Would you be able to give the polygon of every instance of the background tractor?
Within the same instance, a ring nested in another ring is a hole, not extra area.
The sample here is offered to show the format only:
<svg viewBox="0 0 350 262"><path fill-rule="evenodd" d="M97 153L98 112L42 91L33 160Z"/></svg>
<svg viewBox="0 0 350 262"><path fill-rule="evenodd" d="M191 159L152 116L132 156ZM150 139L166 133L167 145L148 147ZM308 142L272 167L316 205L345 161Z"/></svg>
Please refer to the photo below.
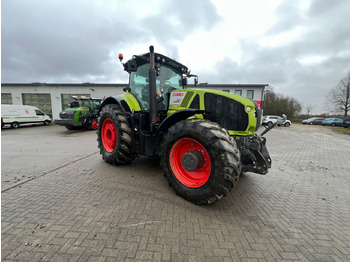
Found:
<svg viewBox="0 0 350 262"><path fill-rule="evenodd" d="M104 160L109 163L115 165L128 163L137 157L148 157L159 156L164 171L164 175L171 187L182 197L197 204L207 204L217 201L227 194L234 186L243 170L262 174L266 174L271 166L271 160L265 144L267 140L255 133L261 123L261 113L257 104L250 100L227 92L194 88L187 88L187 77L195 77L195 86L198 81L197 76L190 74L187 67L163 55L154 52L152 45L149 53L141 55L135 55L123 65L125 71L129 72L129 84L121 96L109 97L104 100L100 108L97 136L98 146ZM119 55L121 63L123 57Z"/></svg>
<svg viewBox="0 0 350 262"><path fill-rule="evenodd" d="M97 129L98 120L98 113L101 103L102 99L95 98L83 97L72 96L73 101L69 103L69 108L64 110L59 113L60 119L54 120L55 124L63 126L70 130L82 128L93 129Z"/></svg>

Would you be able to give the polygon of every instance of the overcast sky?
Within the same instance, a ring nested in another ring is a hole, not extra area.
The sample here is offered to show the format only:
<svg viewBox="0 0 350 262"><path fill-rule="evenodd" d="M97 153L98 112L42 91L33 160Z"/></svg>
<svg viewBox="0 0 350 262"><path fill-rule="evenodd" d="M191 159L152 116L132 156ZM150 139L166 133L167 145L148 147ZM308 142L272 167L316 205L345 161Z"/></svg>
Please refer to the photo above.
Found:
<svg viewBox="0 0 350 262"><path fill-rule="evenodd" d="M123 71L118 59L118 54L123 53L126 61L133 55L148 52L149 45L154 45L156 51L173 58L189 67L192 72L199 75L199 81L211 84L269 84L276 92L294 97L304 106L309 105L314 106L312 113L326 112L325 98L329 90L337 84L350 70L350 0L263 0L156 0L146 1L129 0L2 0L1 21L1 83L15 82L78 83L88 82L99 83L125 83L129 80L127 73Z"/></svg>

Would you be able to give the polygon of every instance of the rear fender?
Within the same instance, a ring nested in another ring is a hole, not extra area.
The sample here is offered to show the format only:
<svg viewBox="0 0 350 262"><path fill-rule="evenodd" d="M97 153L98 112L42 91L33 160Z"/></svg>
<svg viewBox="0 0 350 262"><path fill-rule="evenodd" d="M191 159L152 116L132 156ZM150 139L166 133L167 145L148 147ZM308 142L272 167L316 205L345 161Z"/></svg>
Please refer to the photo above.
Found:
<svg viewBox="0 0 350 262"><path fill-rule="evenodd" d="M109 97L104 100L103 101L99 109L98 114L99 115L102 108L107 105L110 104L117 104L121 107L125 114L126 112L131 113L131 110L129 106L124 99L119 96L112 96L110 97Z"/></svg>

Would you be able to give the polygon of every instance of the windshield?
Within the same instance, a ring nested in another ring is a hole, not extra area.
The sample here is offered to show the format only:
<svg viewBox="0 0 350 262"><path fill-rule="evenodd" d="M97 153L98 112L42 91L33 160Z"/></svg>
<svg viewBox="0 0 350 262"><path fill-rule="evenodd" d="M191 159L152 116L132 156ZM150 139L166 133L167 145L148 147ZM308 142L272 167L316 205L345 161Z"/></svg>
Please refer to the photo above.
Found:
<svg viewBox="0 0 350 262"><path fill-rule="evenodd" d="M161 94L163 97L163 101L157 104L157 110L167 110L169 98L169 95L172 90L182 89L182 79L181 75L177 73L170 68L166 66L160 66L159 74L156 79L156 86L157 94ZM149 100L148 102L149 94L149 89L148 91L149 83L149 64L145 64L137 68L137 72L132 72L130 75L130 91L136 98L139 102L142 109L147 111L149 107Z"/></svg>

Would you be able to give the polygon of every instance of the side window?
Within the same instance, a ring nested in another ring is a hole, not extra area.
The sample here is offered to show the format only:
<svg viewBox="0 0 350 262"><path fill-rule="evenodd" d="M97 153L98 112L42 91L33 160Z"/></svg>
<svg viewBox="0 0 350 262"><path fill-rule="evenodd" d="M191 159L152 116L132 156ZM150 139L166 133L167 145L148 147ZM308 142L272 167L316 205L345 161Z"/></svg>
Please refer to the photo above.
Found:
<svg viewBox="0 0 350 262"><path fill-rule="evenodd" d="M241 96L242 96L242 90L235 90L235 94Z"/></svg>
<svg viewBox="0 0 350 262"><path fill-rule="evenodd" d="M247 90L247 98L250 99L254 99L254 90Z"/></svg>
<svg viewBox="0 0 350 262"><path fill-rule="evenodd" d="M44 113L39 110L35 110L36 115L40 116L38 115L44 115Z"/></svg>

